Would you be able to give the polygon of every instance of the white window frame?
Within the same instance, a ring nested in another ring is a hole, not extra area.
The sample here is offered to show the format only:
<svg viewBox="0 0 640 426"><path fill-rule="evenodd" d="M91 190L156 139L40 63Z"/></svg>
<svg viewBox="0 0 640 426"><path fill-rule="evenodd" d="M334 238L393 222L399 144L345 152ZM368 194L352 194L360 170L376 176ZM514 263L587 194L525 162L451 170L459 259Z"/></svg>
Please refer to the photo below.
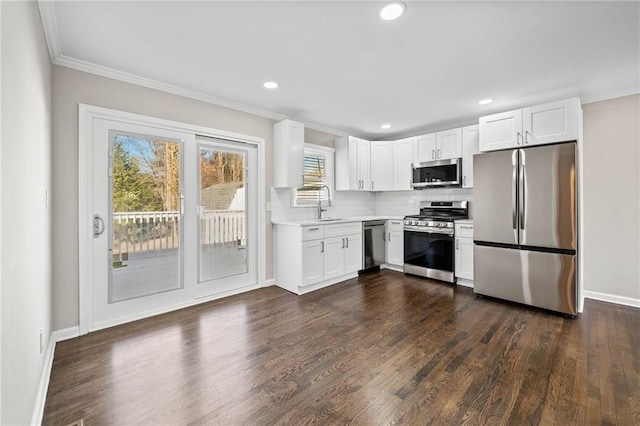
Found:
<svg viewBox="0 0 640 426"><path fill-rule="evenodd" d="M329 201L333 201L335 189L334 179L335 173L335 149L333 148L315 144L305 143L304 146L304 153L320 154L325 156L325 184L330 188L330 197ZM298 200L297 195L297 188L295 188L291 191L292 195L292 199L291 202L293 207L314 207L318 205L318 200ZM322 204L327 206L326 195L326 190L322 192L323 196Z"/></svg>

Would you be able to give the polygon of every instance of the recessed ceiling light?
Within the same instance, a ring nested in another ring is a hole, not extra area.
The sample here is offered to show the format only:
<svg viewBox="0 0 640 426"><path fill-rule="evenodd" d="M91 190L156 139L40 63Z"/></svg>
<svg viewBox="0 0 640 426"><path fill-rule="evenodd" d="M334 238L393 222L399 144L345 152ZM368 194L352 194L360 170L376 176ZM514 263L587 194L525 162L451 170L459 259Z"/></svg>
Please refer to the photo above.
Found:
<svg viewBox="0 0 640 426"><path fill-rule="evenodd" d="M263 86L268 89L275 89L278 87L278 83L272 81L268 81L264 83Z"/></svg>
<svg viewBox="0 0 640 426"><path fill-rule="evenodd" d="M381 127L381 129L390 129L391 127L391 125L389 124L382 124Z"/></svg>
<svg viewBox="0 0 640 426"><path fill-rule="evenodd" d="M493 99L489 98L485 99L483 99L478 102L479 105L485 105L489 104L493 102Z"/></svg>
<svg viewBox="0 0 640 426"><path fill-rule="evenodd" d="M406 10L406 5L402 2L392 2L387 4L381 9L380 14L381 19L386 20L393 20L399 18Z"/></svg>

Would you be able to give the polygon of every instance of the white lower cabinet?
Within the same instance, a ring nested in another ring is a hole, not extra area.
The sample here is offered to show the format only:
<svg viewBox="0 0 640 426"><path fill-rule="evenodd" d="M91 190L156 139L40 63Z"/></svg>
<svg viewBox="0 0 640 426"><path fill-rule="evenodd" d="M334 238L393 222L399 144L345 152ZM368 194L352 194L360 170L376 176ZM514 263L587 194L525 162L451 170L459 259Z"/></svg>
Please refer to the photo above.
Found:
<svg viewBox="0 0 640 426"><path fill-rule="evenodd" d="M302 286L307 286L322 281L323 277L323 240L314 240L312 241L304 241L302 244Z"/></svg>
<svg viewBox="0 0 640 426"><path fill-rule="evenodd" d="M386 220L386 252L387 256L386 263L389 265L402 268L404 261L404 241L403 220Z"/></svg>
<svg viewBox="0 0 640 426"><path fill-rule="evenodd" d="M327 225L301 226L297 225L275 225L275 234L276 250L275 281L276 285L297 294L301 294L316 290L356 276L358 271L362 268L363 251L362 238L362 222L350 222L341 224Z"/></svg>
<svg viewBox="0 0 640 426"><path fill-rule="evenodd" d="M345 258L344 251L344 238L338 237L324 239L324 270L323 279L328 279L343 275L344 273Z"/></svg>
<svg viewBox="0 0 640 426"><path fill-rule="evenodd" d="M468 221L461 223L455 222L455 275L458 279L458 284L473 286L474 272L473 247L473 224Z"/></svg>
<svg viewBox="0 0 640 426"><path fill-rule="evenodd" d="M344 273L349 274L356 273L363 268L363 246L362 233L358 234L352 234L345 237L346 245L344 251Z"/></svg>

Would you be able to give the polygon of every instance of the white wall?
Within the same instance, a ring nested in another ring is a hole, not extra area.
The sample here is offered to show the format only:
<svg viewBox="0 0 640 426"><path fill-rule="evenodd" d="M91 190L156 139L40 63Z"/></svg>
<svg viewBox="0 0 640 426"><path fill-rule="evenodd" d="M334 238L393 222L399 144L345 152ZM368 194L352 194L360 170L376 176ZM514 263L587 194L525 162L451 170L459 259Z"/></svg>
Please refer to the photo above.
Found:
<svg viewBox="0 0 640 426"><path fill-rule="evenodd" d="M2 424L28 424L31 419L45 354L40 352L39 331L44 330L44 352L47 346L51 328L51 209L45 204L45 192L51 189L51 66L44 38L39 12L35 2L2 2L2 50L2 152L1 163L2 237L1 268L2 382Z"/></svg>
<svg viewBox="0 0 640 426"><path fill-rule="evenodd" d="M584 286L586 297L599 298L640 306L640 114L640 95L624 97L583 105L584 119L584 137L583 158L584 186L583 190L584 212Z"/></svg>

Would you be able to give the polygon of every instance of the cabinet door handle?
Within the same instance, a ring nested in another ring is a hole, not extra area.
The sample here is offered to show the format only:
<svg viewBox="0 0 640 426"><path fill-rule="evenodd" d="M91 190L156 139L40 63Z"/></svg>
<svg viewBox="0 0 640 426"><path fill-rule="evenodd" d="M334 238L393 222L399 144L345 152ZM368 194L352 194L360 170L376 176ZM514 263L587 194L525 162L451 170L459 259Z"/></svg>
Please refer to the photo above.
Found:
<svg viewBox="0 0 640 426"><path fill-rule="evenodd" d="M320 229L317 227L313 228L309 228L308 231L316 231Z"/></svg>
<svg viewBox="0 0 640 426"><path fill-rule="evenodd" d="M324 241L321 241L321 253L325 252L324 251Z"/></svg>
<svg viewBox="0 0 640 426"><path fill-rule="evenodd" d="M460 225L460 228L463 229L473 229L473 226L464 225Z"/></svg>
<svg viewBox="0 0 640 426"><path fill-rule="evenodd" d="M374 187L374 181L371 181L371 188L373 191Z"/></svg>
<svg viewBox="0 0 640 426"><path fill-rule="evenodd" d="M459 248L459 239L456 239L456 250L460 249Z"/></svg>
<svg viewBox="0 0 640 426"><path fill-rule="evenodd" d="M435 159L435 150L432 150L432 159Z"/></svg>
<svg viewBox="0 0 640 426"><path fill-rule="evenodd" d="M346 241L346 248L350 247L349 246L349 240L347 236Z"/></svg>
<svg viewBox="0 0 640 426"><path fill-rule="evenodd" d="M342 247L344 250L345 246L345 240L344 238L340 239L342 240Z"/></svg>
<svg viewBox="0 0 640 426"><path fill-rule="evenodd" d="M391 241L391 234L389 231L388 236L388 241Z"/></svg>
<svg viewBox="0 0 640 426"><path fill-rule="evenodd" d="M525 131L524 143L527 144L529 143L528 140L529 131L527 131L529 130Z"/></svg>
<svg viewBox="0 0 640 426"><path fill-rule="evenodd" d="M467 175L463 176L463 186L466 186L466 176Z"/></svg>
<svg viewBox="0 0 640 426"><path fill-rule="evenodd" d="M517 136L516 141L519 146L520 144L521 136L521 132L517 132Z"/></svg>

